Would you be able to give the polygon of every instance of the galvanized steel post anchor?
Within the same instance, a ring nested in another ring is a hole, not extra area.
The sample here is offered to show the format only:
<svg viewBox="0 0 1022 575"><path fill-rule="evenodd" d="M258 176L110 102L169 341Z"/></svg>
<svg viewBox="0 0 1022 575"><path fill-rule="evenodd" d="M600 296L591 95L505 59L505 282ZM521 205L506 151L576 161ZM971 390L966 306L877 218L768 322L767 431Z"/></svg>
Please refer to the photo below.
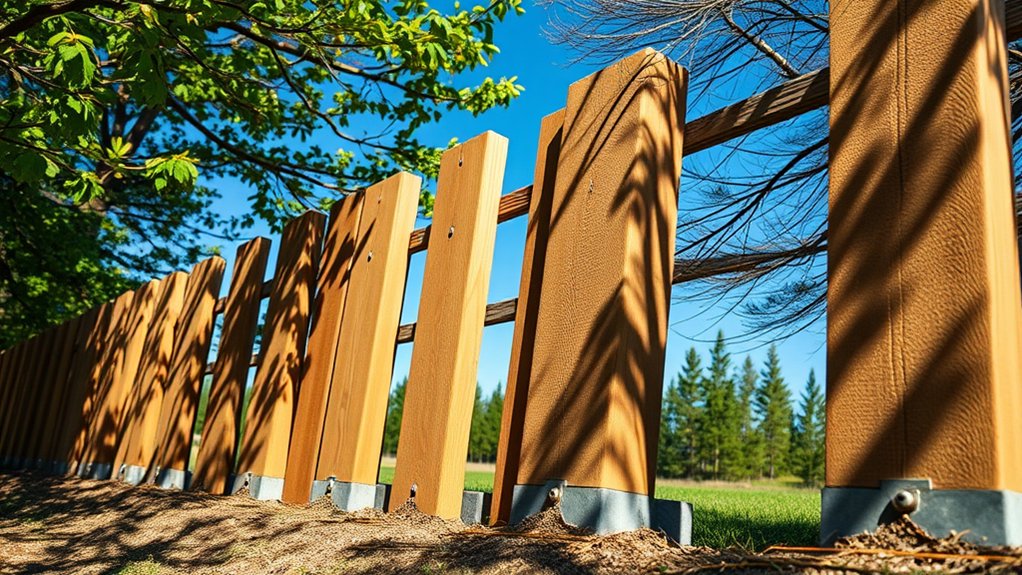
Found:
<svg viewBox="0 0 1022 575"><path fill-rule="evenodd" d="M1022 494L1009 490L959 489L933 489L931 479L896 479L881 481L879 488L841 487L826 487L822 490L821 509L821 544L830 545L839 538L874 531L882 525L893 522L906 515L914 522L935 537L945 537L955 533L963 533L962 538L968 541L988 545L1022 545Z"/></svg>
<svg viewBox="0 0 1022 575"><path fill-rule="evenodd" d="M231 492L231 494L235 494L243 489L247 489L251 498L258 500L271 501L281 499L283 491L284 479L282 478L263 476L257 475L251 472L247 472L235 476Z"/></svg>
<svg viewBox="0 0 1022 575"><path fill-rule="evenodd" d="M691 545L692 517L692 505L686 502L656 499L650 496L606 488L573 486L562 480L552 480L543 485L516 485L513 492L510 524L517 524L529 516L559 504L562 517L569 524L591 529L597 534L608 534L645 528L661 531L679 545Z"/></svg>

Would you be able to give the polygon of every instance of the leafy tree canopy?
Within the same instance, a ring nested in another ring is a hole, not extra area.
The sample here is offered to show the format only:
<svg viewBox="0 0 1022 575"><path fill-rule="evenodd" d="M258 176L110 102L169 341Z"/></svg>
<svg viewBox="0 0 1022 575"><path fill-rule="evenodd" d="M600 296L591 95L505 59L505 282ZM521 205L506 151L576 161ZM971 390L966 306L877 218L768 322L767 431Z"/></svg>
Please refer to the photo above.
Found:
<svg viewBox="0 0 1022 575"><path fill-rule="evenodd" d="M493 40L494 27L508 14L522 11L520 0L492 0L487 4L441 12L422 0L343 0L336 2L285 0L69 0L58 3L18 0L0 0L0 173L21 190L29 190L65 213L60 219L88 217L88 222L64 226L78 231L61 239L94 244L97 255L74 264L94 268L115 280L146 277L181 267L209 250L210 237L234 238L238 230L260 218L275 227L307 208L326 208L336 199L402 169L435 176L441 150L421 143L416 131L452 109L476 113L507 104L522 90L515 78L487 79L474 86L462 86L459 77L489 61L499 51ZM236 219L209 209L217 194L209 183L225 178L240 180L249 190L250 212ZM14 265L0 252L15 282L26 283L55 272L36 265ZM9 311L11 283L0 284L0 318L35 317L40 314ZM113 294L93 291L81 301L96 303ZM6 247L14 232L4 226L0 238ZM429 194L422 201L428 214Z"/></svg>

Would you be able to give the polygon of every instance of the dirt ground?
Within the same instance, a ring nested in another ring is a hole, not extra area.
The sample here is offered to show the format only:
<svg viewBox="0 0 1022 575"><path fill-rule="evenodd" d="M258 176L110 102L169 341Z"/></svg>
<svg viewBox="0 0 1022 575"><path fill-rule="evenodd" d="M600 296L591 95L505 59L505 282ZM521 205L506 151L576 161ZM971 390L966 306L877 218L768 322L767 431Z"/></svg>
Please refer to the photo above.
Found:
<svg viewBox="0 0 1022 575"><path fill-rule="evenodd" d="M0 573L59 573L153 575L172 573L248 574L505 573L621 573L808 572L889 573L1022 571L1022 549L981 548L953 539L934 540L905 520L874 536L863 536L843 542L839 550L768 550L762 553L674 546L653 530L599 537L563 524L556 510L549 510L515 528L496 530L442 520L419 513L411 504L390 515L374 511L343 513L323 501L303 508L250 500L245 496L219 497L145 487L133 488L115 482L43 477L29 474L1 474L0 479Z"/></svg>

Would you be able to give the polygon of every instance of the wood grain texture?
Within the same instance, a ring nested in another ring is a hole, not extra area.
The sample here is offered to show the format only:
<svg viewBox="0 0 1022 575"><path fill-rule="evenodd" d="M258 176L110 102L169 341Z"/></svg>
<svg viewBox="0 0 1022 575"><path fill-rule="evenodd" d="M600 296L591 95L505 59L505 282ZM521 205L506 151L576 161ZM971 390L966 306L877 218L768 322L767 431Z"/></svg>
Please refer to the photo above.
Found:
<svg viewBox="0 0 1022 575"><path fill-rule="evenodd" d="M31 348L35 338L33 337L19 343L13 351L14 357L12 358L9 375L11 386L8 394L2 432L0 436L0 452L5 457L13 456L14 437L21 419L21 407L24 385L26 366L30 365Z"/></svg>
<svg viewBox="0 0 1022 575"><path fill-rule="evenodd" d="M6 456L16 458L20 456L20 443L30 419L27 406L31 403L32 396L30 382L39 363L39 352L42 342L42 335L38 334L25 341L19 358L14 380L15 384L12 396L12 405L9 413L10 421L6 427L3 447L3 451Z"/></svg>
<svg viewBox="0 0 1022 575"><path fill-rule="evenodd" d="M258 326L262 286L269 258L271 242L265 238L255 238L239 247L236 253L229 292L226 298L223 325L211 382L204 427L201 431L201 441L190 488L223 495L228 489L228 479L234 467L243 399L249 371L249 366Z"/></svg>
<svg viewBox="0 0 1022 575"><path fill-rule="evenodd" d="M485 326L495 325L514 321L518 299L516 298L509 298L509 299L487 304L484 321ZM397 330L397 334L396 343L408 343L414 341L416 323L401 324Z"/></svg>
<svg viewBox="0 0 1022 575"><path fill-rule="evenodd" d="M169 384L169 373L175 341L175 329L183 304L188 275L183 272L174 272L161 280L155 291L155 299L135 381L128 399L124 422L124 440L119 444L112 471L120 477L122 464L150 468L155 454L159 421L165 390Z"/></svg>
<svg viewBox="0 0 1022 575"><path fill-rule="evenodd" d="M98 339L96 335L102 328L101 321L103 306L97 306L84 313L75 344L75 353L70 373L69 391L67 403L62 421L60 436L57 440L57 461L67 463L72 470L80 455L80 445L79 440L84 441L84 424L85 404L88 393L89 376L98 353L93 343Z"/></svg>
<svg viewBox="0 0 1022 575"><path fill-rule="evenodd" d="M252 473L258 476L284 478L292 420L301 372L326 217L320 213L310 211L290 222L284 229L275 270L273 288L268 305L261 344L260 359L247 412L237 468L239 474Z"/></svg>
<svg viewBox="0 0 1022 575"><path fill-rule="evenodd" d="M926 477L939 489L1022 489L1022 422L1016 406L1022 405L1022 324L1017 237L1013 203L1012 142L1009 123L1008 84L1002 2L984 0L931 3L923 1L837 0L831 3L831 76L828 268L826 485L874 487L883 479Z"/></svg>
<svg viewBox="0 0 1022 575"><path fill-rule="evenodd" d="M397 463L390 505L392 509L402 504L416 484L416 504L424 512L450 518L460 517L469 431L494 245L500 194L507 148L507 139L492 132L487 132L443 153L434 212L434 233L427 256L417 326L417 340L413 350L403 413Z"/></svg>
<svg viewBox="0 0 1022 575"><path fill-rule="evenodd" d="M376 484L396 343L393 336L399 320L407 272L407 239L414 225L421 179L408 173L399 173L367 189L353 262L347 305L337 344L331 388L315 477L322 480L332 475L341 481ZM303 486L307 501L309 487Z"/></svg>
<svg viewBox="0 0 1022 575"><path fill-rule="evenodd" d="M110 452L117 432L119 411L118 397L116 396L119 370L124 361L128 330L135 292L130 291L122 294L110 303L109 317L101 337L98 359L94 365L90 380L88 400L89 412L85 420L86 432L80 464L112 464L116 452Z"/></svg>
<svg viewBox="0 0 1022 575"><path fill-rule="evenodd" d="M499 223L525 215L528 211L533 186L530 184L501 196L497 217ZM431 225L415 230L410 234L408 249L409 256L427 249L430 235Z"/></svg>
<svg viewBox="0 0 1022 575"><path fill-rule="evenodd" d="M645 49L571 85L564 118L564 132L557 168L522 442L518 484L541 485L550 479L565 479L571 485L607 488L641 494L653 494L674 243L687 75L682 68L654 50Z"/></svg>
<svg viewBox="0 0 1022 575"><path fill-rule="evenodd" d="M55 328L55 341L45 377L45 399L43 411L40 416L40 425L33 436L30 451L39 464L52 460L51 445L60 421L60 410L65 401L68 373L74 348L74 343L79 320L76 318L61 324Z"/></svg>
<svg viewBox="0 0 1022 575"><path fill-rule="evenodd" d="M40 333L37 337L33 339L29 363L23 385L22 400L18 415L19 421L16 428L11 453L24 464L32 455L29 451L29 445L37 430L39 423L39 414L44 404L46 391L42 384L43 376L48 362L48 358L53 344L54 334L51 328Z"/></svg>
<svg viewBox="0 0 1022 575"><path fill-rule="evenodd" d="M312 312L312 325L306 353L302 366L301 380L284 477L283 501L296 504L308 503L315 474L338 344L338 338L346 313L346 302L351 281L351 268L357 247L361 248L357 238L363 209L365 194L351 195L336 203L331 210Z"/></svg>
<svg viewBox="0 0 1022 575"><path fill-rule="evenodd" d="M61 353L54 371L54 392L47 418L50 423L43 431L39 445L40 456L46 462L58 462L63 460L63 455L58 450L59 441L62 435L62 428L66 421L68 408L71 402L73 383L74 361L77 353L79 335L86 318L84 314L65 323Z"/></svg>
<svg viewBox="0 0 1022 575"><path fill-rule="evenodd" d="M517 482L519 462L534 348L534 338L544 271L557 167L563 133L564 109L543 118L541 124L525 244L519 294L516 303L515 322L497 451L491 511L491 524L507 523L510 519L513 489Z"/></svg>
<svg viewBox="0 0 1022 575"><path fill-rule="evenodd" d="M219 257L212 257L200 262L193 267L187 278L181 309L175 329L174 344L166 387L162 398L154 456L150 467L152 472L165 469L183 471L187 468L200 389L205 365L211 343L214 324L213 310L220 290L225 268L225 261Z"/></svg>

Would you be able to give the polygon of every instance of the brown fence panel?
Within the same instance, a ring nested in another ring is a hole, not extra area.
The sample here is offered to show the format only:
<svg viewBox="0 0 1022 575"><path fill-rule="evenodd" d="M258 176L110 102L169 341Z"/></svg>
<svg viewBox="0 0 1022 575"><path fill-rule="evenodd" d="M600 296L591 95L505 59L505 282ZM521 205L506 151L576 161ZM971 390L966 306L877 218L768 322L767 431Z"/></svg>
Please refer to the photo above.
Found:
<svg viewBox="0 0 1022 575"><path fill-rule="evenodd" d="M291 503L308 503L315 472L333 371L338 336L345 313L345 303L349 289L352 260L356 253L356 242L365 194L355 194L337 202L331 210L312 313L312 325L306 354L303 362L300 387L301 391L296 400L295 416L287 458L282 499Z"/></svg>
<svg viewBox="0 0 1022 575"><path fill-rule="evenodd" d="M191 442L199 395L214 326L214 311L223 278L225 263L221 257L212 257L196 264L187 278L182 307L175 330L175 342L168 379L160 411L155 454L153 461L152 478L159 486L181 489L186 487Z"/></svg>
<svg viewBox="0 0 1022 575"><path fill-rule="evenodd" d="M264 499L279 499L282 491L293 413L299 382L322 243L325 215L310 211L289 223L283 232L270 299L267 310L259 363L247 412L238 462L238 487L246 485L254 497Z"/></svg>
<svg viewBox="0 0 1022 575"><path fill-rule="evenodd" d="M510 517L513 489L518 477L518 466L521 453L521 443L535 342L535 333L546 255L557 166L563 134L564 114L563 109L545 117L541 122L539 142L524 251L522 272L515 316L515 323L498 445L491 511L491 523L507 523Z"/></svg>
<svg viewBox="0 0 1022 575"><path fill-rule="evenodd" d="M96 333L100 328L102 305L91 309L81 316L81 322L75 344L75 351L70 370L67 401L63 411L59 433L55 441L55 450L56 472L61 473L77 470L79 441L83 436L85 405L88 389L89 378L97 351L94 345L98 340Z"/></svg>
<svg viewBox="0 0 1022 575"><path fill-rule="evenodd" d="M418 177L401 172L367 189L366 193L344 320L339 335L328 407L315 478L322 481L333 475L338 481L354 484L346 488L349 498L337 501L346 509L373 505L396 341L394 336L399 322L407 269L407 242L414 225L421 181Z"/></svg>
<svg viewBox="0 0 1022 575"><path fill-rule="evenodd" d="M135 484L143 480L151 464L155 449L159 413L167 383L174 343L174 331L183 302L188 275L183 272L175 272L162 279L155 291L155 299L135 381L127 403L125 415L122 427L124 436L118 447L114 462L114 472L119 479Z"/></svg>
<svg viewBox="0 0 1022 575"><path fill-rule="evenodd" d="M569 486L603 489L609 497L619 493L628 501L653 495L675 233L686 85L684 70L654 50L644 50L574 84L569 89L562 146L558 162L523 433L518 484L529 488L514 496L512 517L538 510L546 496L545 482L565 479Z"/></svg>
<svg viewBox="0 0 1022 575"><path fill-rule="evenodd" d="M422 291L400 436L397 465L390 505L392 509L403 504L415 485L416 503L424 512L450 518L460 517L465 466L478 363L495 238L499 202L508 141L497 133L487 132L443 153L441 163L430 244L426 259Z"/></svg>
<svg viewBox="0 0 1022 575"><path fill-rule="evenodd" d="M20 426L24 424L24 413L23 404L25 400L25 382L28 378L28 373L32 366L33 353L38 343L39 336L35 336L19 344L12 367L11 376L12 387L9 395L10 399L5 416L3 434L0 438L0 451L3 455L5 467L16 466L16 444Z"/></svg>
<svg viewBox="0 0 1022 575"><path fill-rule="evenodd" d="M256 238L238 247L230 287L223 311L223 325L213 373L204 426L191 487L216 494L226 493L229 477L234 467L242 405L259 317L262 285L269 257L271 241L265 238Z"/></svg>
<svg viewBox="0 0 1022 575"><path fill-rule="evenodd" d="M80 318L76 318L59 325L56 329L56 340L52 355L49 359L49 366L44 379L46 386L44 407L40 415L40 423L31 443L30 451L35 460L34 467L48 470L52 468L52 443L60 422L60 411L66 400L69 372Z"/></svg>

